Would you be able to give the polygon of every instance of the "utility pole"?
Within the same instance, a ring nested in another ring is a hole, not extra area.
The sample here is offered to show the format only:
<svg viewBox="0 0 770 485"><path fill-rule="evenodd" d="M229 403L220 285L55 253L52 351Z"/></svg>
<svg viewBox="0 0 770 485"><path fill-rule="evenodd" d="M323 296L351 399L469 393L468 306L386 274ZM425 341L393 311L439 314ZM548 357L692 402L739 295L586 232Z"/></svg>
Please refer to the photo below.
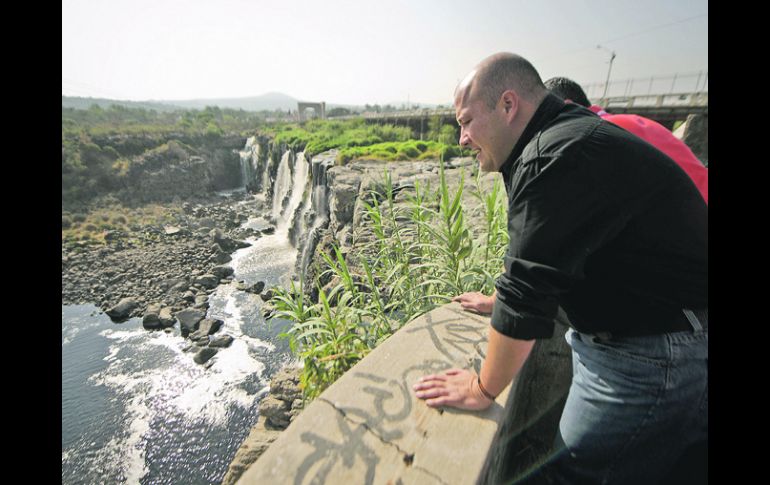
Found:
<svg viewBox="0 0 770 485"><path fill-rule="evenodd" d="M611 57L609 63L609 67L608 71L607 78L605 85L604 93L602 99L606 99L609 83L610 75L612 67L612 64L616 55L616 53L600 45L597 45L597 49L603 49L611 53Z"/></svg>

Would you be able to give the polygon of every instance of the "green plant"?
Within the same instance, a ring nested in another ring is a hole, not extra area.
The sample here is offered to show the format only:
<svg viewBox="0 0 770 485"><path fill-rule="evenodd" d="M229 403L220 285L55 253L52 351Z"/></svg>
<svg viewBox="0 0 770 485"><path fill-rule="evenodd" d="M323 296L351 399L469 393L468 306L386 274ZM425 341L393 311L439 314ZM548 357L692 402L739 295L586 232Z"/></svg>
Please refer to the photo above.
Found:
<svg viewBox="0 0 770 485"><path fill-rule="evenodd" d="M507 241L506 220L506 198L499 179L488 194L482 194L480 178L476 176L476 196L484 204L485 230L475 239L466 224L462 200L465 175L462 171L457 191L450 190L441 160L439 173L440 183L435 192L415 181L413 194L406 207L395 204L393 180L386 169L380 181L364 194L362 223L372 231L375 239L347 257L335 245L331 254L323 254L324 270L314 284L318 288L319 302L312 306L306 302L301 282L297 289L292 281L290 290L278 289L272 301L279 316L295 323L281 336L288 338L291 350L304 363L301 380L305 398L312 399L358 361L405 323L449 300L458 293L474 290L492 291L495 276L500 270ZM332 282L325 287L320 286L319 279Z"/></svg>

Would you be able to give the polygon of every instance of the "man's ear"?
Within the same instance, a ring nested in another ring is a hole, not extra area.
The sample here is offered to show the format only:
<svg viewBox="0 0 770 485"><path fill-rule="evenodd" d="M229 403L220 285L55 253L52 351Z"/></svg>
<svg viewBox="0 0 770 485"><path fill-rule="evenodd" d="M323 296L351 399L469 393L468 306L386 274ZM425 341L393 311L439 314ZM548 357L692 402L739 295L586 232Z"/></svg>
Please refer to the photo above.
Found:
<svg viewBox="0 0 770 485"><path fill-rule="evenodd" d="M519 98L516 92L511 90L507 90L502 93L501 98L502 106L504 110L505 116L509 121L514 119L518 110L519 104Z"/></svg>

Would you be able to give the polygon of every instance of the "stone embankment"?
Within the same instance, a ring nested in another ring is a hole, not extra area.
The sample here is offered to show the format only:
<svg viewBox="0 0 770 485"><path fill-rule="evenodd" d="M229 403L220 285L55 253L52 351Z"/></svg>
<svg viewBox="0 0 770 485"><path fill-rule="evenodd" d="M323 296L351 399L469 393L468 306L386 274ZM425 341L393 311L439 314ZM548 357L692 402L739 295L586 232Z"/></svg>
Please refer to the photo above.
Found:
<svg viewBox="0 0 770 485"><path fill-rule="evenodd" d="M299 376L302 369L294 367L288 367L278 372L272 379L268 395L261 400L259 407L259 418L238 450L223 480L222 485L231 485L235 483L249 466L256 461L280 434L299 414L303 407L302 393L299 387Z"/></svg>
<svg viewBox="0 0 770 485"><path fill-rule="evenodd" d="M372 351L313 401L265 451L265 441L254 440L251 449L259 449L259 459L242 471L243 462L235 462L224 483L231 484L236 470L242 472L238 484L285 483L367 483L454 484L474 483L483 476L488 480L483 483L511 483L548 455L571 377L570 351L562 336L567 327L560 314L553 339L537 341L530 357L512 386L506 387L490 408L479 412L431 408L413 394L412 385L422 376L454 367L478 370L486 354L489 318L463 311L458 303L449 303L413 320Z"/></svg>

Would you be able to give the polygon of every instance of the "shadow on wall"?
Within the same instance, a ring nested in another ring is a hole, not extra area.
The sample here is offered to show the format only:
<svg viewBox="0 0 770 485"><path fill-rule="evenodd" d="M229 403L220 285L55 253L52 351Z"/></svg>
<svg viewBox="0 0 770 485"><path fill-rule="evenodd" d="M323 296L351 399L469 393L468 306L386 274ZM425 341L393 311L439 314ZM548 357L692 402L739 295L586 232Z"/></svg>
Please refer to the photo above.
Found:
<svg viewBox="0 0 770 485"><path fill-rule="evenodd" d="M564 337L568 327L566 317L561 311L557 317L553 338L537 341L514 384L506 402L506 414L493 440L492 446L477 483L482 484L512 483L515 479L545 460L550 454L568 392L572 376L571 350Z"/></svg>

